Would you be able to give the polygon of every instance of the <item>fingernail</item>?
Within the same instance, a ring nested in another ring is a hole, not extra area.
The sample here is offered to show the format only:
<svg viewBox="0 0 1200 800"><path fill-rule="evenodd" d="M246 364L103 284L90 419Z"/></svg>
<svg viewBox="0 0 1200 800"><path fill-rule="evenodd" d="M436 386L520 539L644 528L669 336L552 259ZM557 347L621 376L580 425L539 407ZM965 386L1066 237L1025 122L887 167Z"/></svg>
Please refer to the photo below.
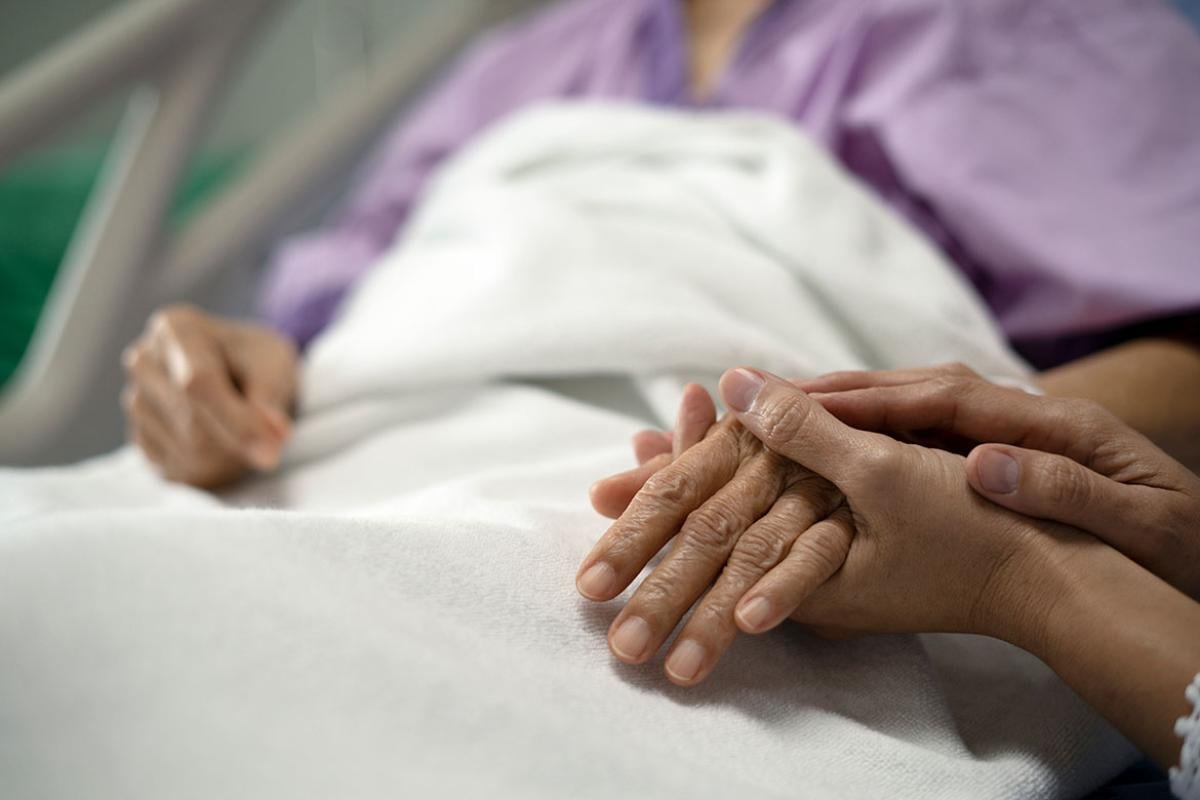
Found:
<svg viewBox="0 0 1200 800"><path fill-rule="evenodd" d="M275 468L279 462L279 451L277 447L264 442L260 442L256 441L249 444L246 451L247 457L251 463L257 468L265 470Z"/></svg>
<svg viewBox="0 0 1200 800"><path fill-rule="evenodd" d="M997 494L1011 494L1017 490L1019 479L1019 464L1015 459L1002 451L989 449L982 452L979 458L977 467L981 485L986 491Z"/></svg>
<svg viewBox="0 0 1200 800"><path fill-rule="evenodd" d="M732 409L739 412L744 412L751 409L758 394L764 384L764 379L758 374L750 370L742 368L737 368L727 373L721 382L721 393L727 405Z"/></svg>
<svg viewBox="0 0 1200 800"><path fill-rule="evenodd" d="M646 621L639 617L631 617L623 622L612 636L611 645L615 653L623 659L631 661L636 661L642 657L650 641L651 631Z"/></svg>
<svg viewBox="0 0 1200 800"><path fill-rule="evenodd" d="M765 598L760 596L749 601L736 610L736 615L743 628L756 631L765 626L770 618L772 611L770 602Z"/></svg>
<svg viewBox="0 0 1200 800"><path fill-rule="evenodd" d="M590 599L597 600L607 599L611 593L616 576L614 569L605 562L598 562L586 570L577 580L577 588L581 594Z"/></svg>
<svg viewBox="0 0 1200 800"><path fill-rule="evenodd" d="M670 676L680 682L689 682L695 679L700 672L705 660L706 651L703 646L692 640L685 640L676 647L668 658L665 667Z"/></svg>

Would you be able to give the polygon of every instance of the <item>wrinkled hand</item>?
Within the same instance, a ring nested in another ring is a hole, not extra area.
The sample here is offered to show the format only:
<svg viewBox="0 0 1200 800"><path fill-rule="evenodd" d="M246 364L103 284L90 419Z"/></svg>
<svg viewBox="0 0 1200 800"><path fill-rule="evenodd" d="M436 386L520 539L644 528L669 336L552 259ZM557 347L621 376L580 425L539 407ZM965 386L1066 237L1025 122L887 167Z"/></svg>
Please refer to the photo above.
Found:
<svg viewBox="0 0 1200 800"><path fill-rule="evenodd" d="M643 583L610 629L610 646L621 660L636 663L649 658L680 617L718 574L717 582L699 604L678 637L667 659L667 675L678 684L694 684L709 674L737 631L760 634L790 617L819 628L870 632L967 631L1017 639L1028 638L1040 617L1036 607L1047 600L1028 576L1042 574L1030 564L1047 559L1040 546L1047 542L1081 536L1061 527L1035 522L985 502L968 487L963 457L897 441L890 437L848 428L787 382L740 369L722 380L722 394L734 414L720 424L741 437L753 432L773 453L802 466L800 513L755 519L753 510L781 486L748 470L741 481L694 467L707 461L708 438L654 475L581 566L580 592L599 601L616 595L674 532L670 522L684 518L686 527L659 566ZM687 513L706 496L744 500L741 514ZM691 474L705 475L710 483L697 485ZM838 491L832 492L815 474L829 479ZM734 524L713 524L714 519L736 519ZM722 553L729 553L728 566L719 565Z"/></svg>
<svg viewBox="0 0 1200 800"><path fill-rule="evenodd" d="M666 673L672 681L686 686L705 679L737 634L733 610L745 591L787 555L817 584L838 568L848 546L847 531L840 519L827 521L842 500L833 486L792 462L769 451L731 416L714 425L715 409L703 388L688 387L672 442L657 432L647 432L634 439L642 467L595 485L591 499L600 511L619 517L582 564L576 581L580 592L590 600L608 600L620 593L670 540L674 545L642 583L610 627L609 646L618 658L629 663L642 663L655 653L690 608L696 606L666 660Z"/></svg>
<svg viewBox="0 0 1200 800"><path fill-rule="evenodd" d="M128 381L121 397L131 439L168 479L204 488L216 488L236 480L251 469L268 470L276 467L290 430L289 410L295 396L297 355L292 343L268 328L219 319L190 306L171 306L152 315L143 334L122 355Z"/></svg>
<svg viewBox="0 0 1200 800"><path fill-rule="evenodd" d="M674 431L642 430L633 437L632 444L638 467L604 478L594 483L589 492L591 503L597 512L612 519L618 518L626 509L650 477L703 439L717 422L717 412L712 399L706 390L698 384L688 384L683 390Z"/></svg>
<svg viewBox="0 0 1200 800"><path fill-rule="evenodd" d="M1200 478L1099 405L1085 400L1041 397L991 384L961 364L926 369L838 373L802 383L804 389L841 420L855 427L897 434L915 432L953 437L974 446L966 462L968 482L983 498L1020 513L1070 525L1091 533L1194 598L1200 599Z"/></svg>

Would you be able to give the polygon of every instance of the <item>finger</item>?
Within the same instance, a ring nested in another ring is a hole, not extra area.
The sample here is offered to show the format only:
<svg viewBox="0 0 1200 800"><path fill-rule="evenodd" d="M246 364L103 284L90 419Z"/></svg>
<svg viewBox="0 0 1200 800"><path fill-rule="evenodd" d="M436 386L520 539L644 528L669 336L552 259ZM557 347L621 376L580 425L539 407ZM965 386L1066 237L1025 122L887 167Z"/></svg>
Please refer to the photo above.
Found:
<svg viewBox="0 0 1200 800"><path fill-rule="evenodd" d="M1144 486L1123 484L1109 479L1064 456L1004 445L986 444L975 448L966 459L967 480L975 491L995 503L1025 515L1051 520L1086 530L1140 563L1145 564L1156 555L1155 542L1145 535L1143 526L1129 524L1131 520L1146 519L1159 492Z"/></svg>
<svg viewBox="0 0 1200 800"><path fill-rule="evenodd" d="M165 474L169 472L175 456L176 444L167 423L158 413L156 409L138 408L147 404L146 398L134 390L127 401L132 411L129 424L130 438L143 454L145 458Z"/></svg>
<svg viewBox="0 0 1200 800"><path fill-rule="evenodd" d="M722 398L743 425L769 448L830 480L849 496L854 496L858 480L884 466L888 466L902 445L887 437L850 428L839 421L803 392L776 376L752 369L738 368L724 373L720 385Z"/></svg>
<svg viewBox="0 0 1200 800"><path fill-rule="evenodd" d="M281 443L290 437L292 429L292 419L283 407L270 404L257 397L251 396L247 398L251 407L255 409L270 432L274 434L275 438Z"/></svg>
<svg viewBox="0 0 1200 800"><path fill-rule="evenodd" d="M767 573L782 561L798 536L831 512L841 502L841 496L829 483L810 473L783 492L764 516L752 524L738 539L714 586L706 593L683 627L666 659L665 670L670 680L680 685L693 685L706 679L732 643L738 631L734 611L743 595Z"/></svg>
<svg viewBox="0 0 1200 800"><path fill-rule="evenodd" d="M182 326L167 324L156 340L160 362L165 366L167 375L174 387L181 392L198 419L221 445L230 451L240 453L252 464L261 469L271 469L278 464L283 440L264 419L262 412L246 401L233 385L228 367L219 349L205 337L196 335Z"/></svg>
<svg viewBox="0 0 1200 800"><path fill-rule="evenodd" d="M845 562L852 543L854 530L848 506L843 505L828 518L814 525L795 540L783 562L766 574L743 598L736 610L735 617L739 628L746 633L756 634L770 630L793 614L810 595L833 577Z"/></svg>
<svg viewBox="0 0 1200 800"><path fill-rule="evenodd" d="M619 659L628 663L639 663L650 657L670 634L687 611L719 575L739 537L768 510L783 489L778 457L761 452L746 463L730 481L685 519L669 552L639 586L613 623L609 632L610 649Z"/></svg>
<svg viewBox="0 0 1200 800"><path fill-rule="evenodd" d="M296 352L294 344L287 338L256 326L230 325L218 329L217 343L232 376L247 399L265 409L269 409L276 422L281 422L286 430L290 430L291 421L288 412L295 393L296 371Z"/></svg>
<svg viewBox="0 0 1200 800"><path fill-rule="evenodd" d="M926 367L870 371L840 371L792 383L807 393L822 393L841 392L872 387L900 386L944 376L977 377L976 373L961 363L953 362Z"/></svg>
<svg viewBox="0 0 1200 800"><path fill-rule="evenodd" d="M675 426L672 447L673 456L677 458L683 453L702 440L709 430L716 422L716 408L711 396L701 385L692 383L686 386L683 393Z"/></svg>
<svg viewBox="0 0 1200 800"><path fill-rule="evenodd" d="M652 474L627 508L597 543L581 566L577 579L577 587L582 595L592 600L608 600L620 593L679 530L687 517L733 478L739 467L741 455L736 436L711 436L689 451L687 455Z"/></svg>
<svg viewBox="0 0 1200 800"><path fill-rule="evenodd" d="M669 451L656 456L635 468L597 481L589 488L589 499L594 509L602 515L615 520L623 514L637 494L654 474L673 462Z"/></svg>
<svg viewBox="0 0 1200 800"><path fill-rule="evenodd" d="M672 433L655 430L643 430L635 434L632 441L636 460L639 466L654 458L665 453L670 454L672 450Z"/></svg>
<svg viewBox="0 0 1200 800"><path fill-rule="evenodd" d="M202 461L217 455L220 459L249 464L241 450L231 447L212 432L212 425L169 378L153 353L144 352L129 363L135 394L142 401L129 409L131 417L136 420L149 415L155 416L166 431L173 465L172 476L182 478Z"/></svg>
<svg viewBox="0 0 1200 800"><path fill-rule="evenodd" d="M876 387L816 397L824 408L848 425L866 430L896 432L931 430L947 433L976 442L996 442L1066 455L1089 465L1093 455L1116 438L1127 438L1108 413L1096 405L1077 400L1043 397L980 380L939 378L900 386Z"/></svg>

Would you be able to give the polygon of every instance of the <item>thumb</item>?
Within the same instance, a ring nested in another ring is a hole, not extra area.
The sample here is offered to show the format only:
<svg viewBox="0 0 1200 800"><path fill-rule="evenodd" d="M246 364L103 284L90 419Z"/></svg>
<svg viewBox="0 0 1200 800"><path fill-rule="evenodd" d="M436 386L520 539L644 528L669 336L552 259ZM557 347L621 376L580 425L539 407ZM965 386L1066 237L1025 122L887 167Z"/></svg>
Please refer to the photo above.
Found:
<svg viewBox="0 0 1200 800"><path fill-rule="evenodd" d="M1138 516L1136 488L1113 481L1064 456L1006 445L986 444L975 447L968 456L966 466L968 481L974 490L996 504L1026 515L1054 521L1085 530L1128 553L1126 540L1135 527L1129 523Z"/></svg>
<svg viewBox="0 0 1200 800"><path fill-rule="evenodd" d="M743 425L773 451L794 461L832 482L847 495L853 494L855 478L865 475L863 468L880 465L879 456L887 456L899 445L885 436L853 429L840 422L809 396L781 378L754 369L739 368L725 372L719 384L722 399Z"/></svg>

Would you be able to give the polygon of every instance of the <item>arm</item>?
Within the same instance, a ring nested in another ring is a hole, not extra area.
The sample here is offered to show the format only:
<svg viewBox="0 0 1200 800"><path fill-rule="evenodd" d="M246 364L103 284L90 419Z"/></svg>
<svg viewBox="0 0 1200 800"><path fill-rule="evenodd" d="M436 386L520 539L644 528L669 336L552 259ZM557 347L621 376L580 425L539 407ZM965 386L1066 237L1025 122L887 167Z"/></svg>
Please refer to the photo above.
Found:
<svg viewBox="0 0 1200 800"><path fill-rule="evenodd" d="M821 587L792 596L802 622L833 624L850 620L870 630L960 630L1003 638L1040 656L1084 699L1166 769L1177 762L1182 744L1174 733L1175 720L1188 713L1185 691L1200 670L1200 605L1098 540L1063 525L1045 525L1021 516L1005 517L964 498L962 480L971 467L943 452L914 447L842 426L808 395L773 376L738 369L722 378L722 395L739 420L771 449L824 474L844 492L856 529L845 564ZM764 594L773 606L796 582L769 574L742 601ZM1140 504L1124 505L1123 516L1132 523L1142 515ZM1088 436L1084 422L1068 433Z"/></svg>
<svg viewBox="0 0 1200 800"><path fill-rule="evenodd" d="M970 76L928 85L883 120L882 140L905 186L930 204L948 235L969 257L977 284L1008 336L1022 348L1061 364L1068 340L1093 336L1127 344L1046 373L1043 384L1050 394L1094 399L1193 467L1200 465L1200 407L1192 401L1200 384L1200 352L1194 322L1200 299L1194 255L1200 245L1200 199L1193 176L1200 173L1200 99L1191 76L1200 75L1200 38L1166 2L1133 4L1100 0L1085 5L1065 3L1006 4L1004 19L963 9L953 22L971 32ZM1177 330L1155 330L1145 322L1191 314L1191 342L1169 339Z"/></svg>
<svg viewBox="0 0 1200 800"><path fill-rule="evenodd" d="M832 482L842 492L843 506L796 537L796 522L756 532L753 526L721 549L728 561L721 575L742 575L734 591L722 596L738 629L751 635L766 632L790 617L813 627L866 632L963 631L1000 637L1039 655L1090 703L1165 767L1174 763L1181 745L1172 732L1176 718L1186 713L1185 690L1200 666L1200 606L1100 541L1069 527L1014 514L971 495L969 461L946 452L918 447L843 425L804 393L768 374L739 368L722 378L721 393L734 418L773 452L801 464ZM666 539L654 534L660 521L679 514L678 502L701 473L693 468L707 458L703 444L686 451L641 490L584 563L581 578L599 562L635 558L602 593L579 586L590 599L607 599L617 594ZM692 579L714 537L681 534L666 559L653 569L616 621L629 620L633 605L641 619L676 618L695 600L664 589ZM727 613L717 614L705 596L678 637L665 665L674 682L689 686L710 674L730 635ZM1026 418L1008 420L1009 435L1109 438L1086 422L1058 414L1063 403L1011 392L1005 399L1046 405L1047 433L1031 432ZM609 644L622 660L644 661L658 642L629 659L618 631ZM899 388L917 386L922 372L883 374ZM949 413L972 429L995 415L960 413ZM1141 503L1122 506L1127 519L1144 517ZM683 679L672 666L678 661L700 668ZM879 413L882 405L871 402L857 413ZM921 405L922 422L945 415L940 407L931 418Z"/></svg>
<svg viewBox="0 0 1200 800"><path fill-rule="evenodd" d="M1038 382L1048 394L1053 396L1085 398L1098 402L1130 426L1147 436L1160 447L1195 471L1200 471L1200 404L1196 400L1200 395L1200 345L1187 339L1148 338L1135 340L1043 373Z"/></svg>
<svg viewBox="0 0 1200 800"><path fill-rule="evenodd" d="M1013 629L1006 638L1039 656L1092 706L1165 770L1178 762L1181 743L1173 732L1175 720L1190 713L1184 691L1200 669L1200 606L1107 546L1098 543L1067 553L1056 541L1052 558L1047 559L1044 605L1051 610L1034 629Z"/></svg>

